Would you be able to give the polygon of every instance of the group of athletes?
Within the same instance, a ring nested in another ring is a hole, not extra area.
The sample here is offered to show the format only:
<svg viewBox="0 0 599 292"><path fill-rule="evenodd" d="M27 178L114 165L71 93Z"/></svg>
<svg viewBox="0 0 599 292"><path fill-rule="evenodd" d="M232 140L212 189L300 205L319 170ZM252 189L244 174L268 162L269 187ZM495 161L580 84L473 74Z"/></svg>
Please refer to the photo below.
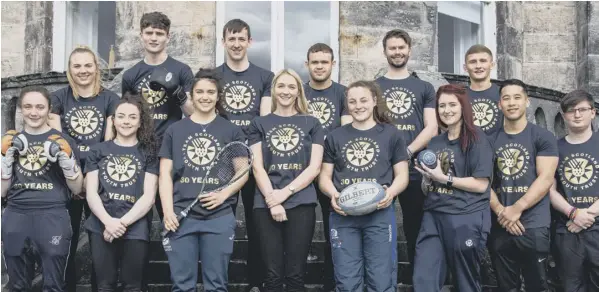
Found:
<svg viewBox="0 0 599 292"><path fill-rule="evenodd" d="M441 291L449 271L457 291L481 291L481 260L488 245L501 291L519 291L522 277L527 291L547 291L546 259L550 251L551 205L554 211L556 255L565 291L599 291L599 229L594 219L599 215L599 137L590 127L596 113L592 97L581 89L568 93L560 103L569 134L558 141L549 131L527 121L526 110L530 102L524 82L510 79L498 86L491 83L490 73L494 65L492 51L479 44L466 52L464 68L470 76L469 86L443 85L438 89L408 72L407 64L413 48L409 34L399 29L389 31L381 41L389 71L374 81L357 81L346 87L331 80L334 63L333 49L322 43L314 44L306 54L310 80L304 83L294 71L285 68L276 74L248 62L247 50L252 41L249 25L237 18L224 25L222 43L226 50L226 62L214 69L201 69L194 75L190 67L167 55L170 21L163 13L151 12L141 17L140 34L146 57L123 74L121 97L102 87L98 59L88 47L77 47L68 58L68 86L52 93L41 87L24 88L17 101L24 120L23 132L10 131L2 139L2 196L8 200L2 216L2 242L11 291L30 291L35 260L41 265L44 291L76 291L74 254L77 248L83 213L91 247L93 290L114 291L120 281L124 291L145 290L153 205L169 234L161 240L171 269L172 291L196 291L199 259L204 291L227 291L229 260L233 250L239 194L243 202L248 241L247 262L249 291L304 291L304 279L316 218L316 204L321 206L326 242L323 283L326 291L396 291L398 261L395 198L400 201L415 291ZM202 194L186 220L179 222L176 215L197 197L202 184L218 184L216 176L203 177L219 149L234 141L247 142L254 156L252 172L221 191ZM339 193L352 183L372 180L386 189L376 211L363 216L347 216L336 203ZM438 164L433 170L417 162L416 155L426 148L437 153Z"/></svg>

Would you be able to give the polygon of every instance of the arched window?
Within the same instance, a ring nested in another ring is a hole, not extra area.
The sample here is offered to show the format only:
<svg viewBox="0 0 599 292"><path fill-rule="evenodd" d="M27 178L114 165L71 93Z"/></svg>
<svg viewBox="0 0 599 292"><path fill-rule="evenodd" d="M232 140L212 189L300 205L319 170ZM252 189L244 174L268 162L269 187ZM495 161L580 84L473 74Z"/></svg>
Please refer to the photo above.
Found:
<svg viewBox="0 0 599 292"><path fill-rule="evenodd" d="M565 123L561 113L557 115L556 114L554 125L554 130L556 137L561 138L567 135L567 133Z"/></svg>
<svg viewBox="0 0 599 292"><path fill-rule="evenodd" d="M545 114L542 108L540 106L535 112L535 123L539 126L545 129L547 129L547 124Z"/></svg>

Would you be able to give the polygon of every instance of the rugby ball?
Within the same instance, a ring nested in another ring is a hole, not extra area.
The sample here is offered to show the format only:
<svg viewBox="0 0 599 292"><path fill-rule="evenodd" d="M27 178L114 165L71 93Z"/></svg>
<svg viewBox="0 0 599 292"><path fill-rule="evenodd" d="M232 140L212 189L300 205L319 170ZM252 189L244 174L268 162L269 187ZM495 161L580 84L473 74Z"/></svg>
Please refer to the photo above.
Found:
<svg viewBox="0 0 599 292"><path fill-rule="evenodd" d="M426 166L431 169L435 169L437 166L437 157L436 155L433 151L426 149L419 153L417 159L419 163Z"/></svg>
<svg viewBox="0 0 599 292"><path fill-rule="evenodd" d="M359 182L350 185L341 192L337 202L338 206L348 215L357 216L365 215L371 213L377 209L377 205L381 199L385 198L385 190L381 185L375 182Z"/></svg>

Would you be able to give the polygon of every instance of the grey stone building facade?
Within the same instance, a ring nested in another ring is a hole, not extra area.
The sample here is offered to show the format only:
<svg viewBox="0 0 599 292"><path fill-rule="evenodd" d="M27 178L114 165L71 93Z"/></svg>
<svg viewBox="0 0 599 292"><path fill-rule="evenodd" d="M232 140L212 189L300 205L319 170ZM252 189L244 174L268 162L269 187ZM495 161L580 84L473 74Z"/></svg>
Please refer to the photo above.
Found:
<svg viewBox="0 0 599 292"><path fill-rule="evenodd" d="M474 2L461 5L453 2L385 2L353 1L318 4L306 2L310 5L328 5L326 16L318 16L326 20L327 40L335 48L338 65L335 75L343 85L359 79L371 79L384 73L387 65L381 42L383 36L389 29L400 28L407 30L413 38L412 56L408 65L419 77L431 81L436 87L444 83L466 83L467 79L459 69L463 61L464 46L470 43L482 43L490 47L495 54L496 70L493 76L495 80L518 78L530 85L529 91L533 98L528 113L529 119L563 137L565 130L558 103L564 93L577 88L588 90L599 104L599 2ZM139 39L139 20L144 12L160 11L172 18L171 37L168 49L170 55L188 64L194 69L217 66L223 61L219 46L223 22L236 15L230 2L92 2L84 4L55 1L38 2L2 2L2 73L2 134L8 129L20 127L14 102L20 88L35 83L55 89L65 85L65 60L73 46L86 39L106 61L112 44L116 62L113 70L104 72L107 85L120 93L120 68L127 68L141 59L144 53ZM247 20L256 34L250 58L265 52L264 58L271 68L280 68L292 63L280 54L292 51L291 43L305 51L312 43L300 43L305 32L300 28L294 35L279 26L294 28L293 17L311 9L305 7L287 8L288 4L264 2L251 5L265 8L264 13L247 11ZM84 243L77 258L84 268L80 271L82 288L89 286L89 260ZM317 228L312 253L321 256L322 230ZM157 287L166 286L169 280L156 271ZM85 32L75 30L91 22L92 39ZM464 20L454 12L461 8L471 18ZM299 19L307 26L315 12ZM158 265L155 270L168 274L168 267ZM318 272L309 276L313 284L317 283ZM159 255L154 255L156 263L165 260ZM495 281L489 277L485 284L492 286ZM243 242L240 251L236 259L242 260ZM267 20L265 26L258 25L261 18ZM314 25L320 24L321 18L313 18ZM240 228L237 235L244 237L244 230ZM243 284L245 279L241 276L236 280ZM409 280L405 280L404 289L409 286ZM400 262L400 274L405 264ZM239 268L233 264L232 271Z"/></svg>

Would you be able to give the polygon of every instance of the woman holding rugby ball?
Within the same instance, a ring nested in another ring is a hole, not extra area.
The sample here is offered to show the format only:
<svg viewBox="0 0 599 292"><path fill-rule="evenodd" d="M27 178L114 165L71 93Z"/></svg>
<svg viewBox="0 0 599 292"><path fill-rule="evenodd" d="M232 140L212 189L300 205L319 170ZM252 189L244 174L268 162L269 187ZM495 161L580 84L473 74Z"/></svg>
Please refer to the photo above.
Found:
<svg viewBox="0 0 599 292"><path fill-rule="evenodd" d="M473 124L473 111L464 87L456 85L445 85L438 88L436 104L438 122L442 127L447 128L447 132L433 138L427 148L436 153L439 161L433 170L420 163L415 167L423 176L423 191L426 196L424 204L424 214L420 231L417 241L413 282L415 291L440 291L444 284L448 266L454 277L454 286L459 291L481 291L480 261L491 226L489 199L490 195L490 181L493 169L493 151L484 133Z"/></svg>
<svg viewBox="0 0 599 292"><path fill-rule="evenodd" d="M347 108L353 119L352 123L336 129L327 136L322 169L319 179L319 188L327 195L331 197L331 205L334 211L330 216L330 233L336 286L338 291L361 291L365 288L369 291L395 291L395 284L392 280L393 266L397 264L395 252L396 222L395 212L392 203L395 197L405 190L409 179L406 146L398 129L391 124L386 114L387 107L379 87L372 81L359 81L350 85L347 90ZM381 185L385 188L385 196L378 204L374 212L358 216L347 216L339 206L337 201L341 192L351 184L368 181Z"/></svg>
<svg viewBox="0 0 599 292"><path fill-rule="evenodd" d="M205 183L207 190L214 189L214 185L220 185L218 173L212 172L204 179L209 168L219 152L228 144L235 141L246 141L245 136L240 128L221 116L224 112L220 103L223 91L220 77L215 70L199 69L192 86L191 99L194 109L193 115L174 123L165 132L159 154L160 160L160 170L159 187L164 215L164 225L166 230L170 231L163 240L163 246L168 258L173 286L172 291L195 291L198 277L198 259L202 262L202 280L205 291L227 291L229 259L233 251L234 236L236 222L232 207L236 201L238 192L248 179L246 175L220 191L200 195L199 203L192 208L185 220L178 222L177 215L194 201Z"/></svg>
<svg viewBox="0 0 599 292"><path fill-rule="evenodd" d="M316 190L312 182L320 171L323 152L324 132L319 120L308 113L308 106L301 80L297 73L287 69L279 72L273 79L272 92L272 113L262 117L257 117L251 122L249 130L249 143L254 154L253 169L257 184L257 189L254 204L254 216L266 268L264 291L284 291L282 284L286 284L286 291L304 291L304 278L307 258L313 234L315 222L315 207L317 203Z"/></svg>
<svg viewBox="0 0 599 292"><path fill-rule="evenodd" d="M149 110L142 100L142 96L125 94L116 107L111 129L116 135L115 139L92 145L85 164L87 201L93 213L87 220L85 226L89 233L92 258L98 289L102 291L115 291L119 277L117 273L120 267L120 278L125 291L141 291L143 271L149 248L149 239L151 223L147 215L152 209L157 188L158 174L157 144L153 128L153 121Z"/></svg>

